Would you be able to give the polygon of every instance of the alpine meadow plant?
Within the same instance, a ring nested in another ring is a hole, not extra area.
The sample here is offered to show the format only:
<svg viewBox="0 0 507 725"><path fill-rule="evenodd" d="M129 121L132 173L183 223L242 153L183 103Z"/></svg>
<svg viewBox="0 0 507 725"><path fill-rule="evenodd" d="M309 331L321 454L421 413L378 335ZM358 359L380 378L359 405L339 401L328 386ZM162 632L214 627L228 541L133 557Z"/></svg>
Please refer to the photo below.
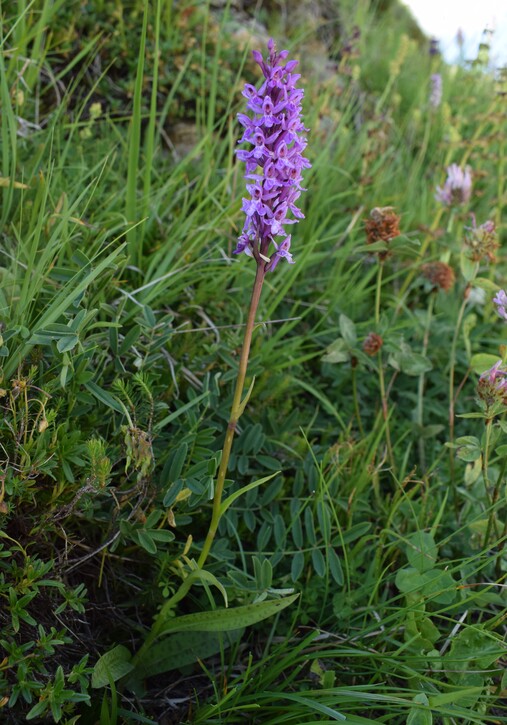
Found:
<svg viewBox="0 0 507 725"><path fill-rule="evenodd" d="M446 206L464 205L470 200L472 188L472 178L470 166L467 166L463 169L455 163L447 167L447 177L443 187L437 187L435 197L437 201Z"/></svg>
<svg viewBox="0 0 507 725"><path fill-rule="evenodd" d="M243 199L242 208L245 214L244 226L234 254L244 253L254 258L257 268L249 309L232 406L216 482L211 523L198 563L201 568L207 559L220 519L222 493L234 436L238 421L246 405L251 391L242 400L255 317L266 272L274 271L282 257L290 264L294 263L290 250L291 237L284 228L305 217L296 204L302 192L302 170L311 166L303 154L307 143L301 114L304 91L295 86L301 75L293 73L298 62L294 60L285 61L288 55L287 49L277 53L274 41L270 39L268 43L268 57L266 62L259 51L253 51L253 55L265 78L259 89L247 83L243 91L250 114L238 113L238 120L245 129L239 143L247 142L252 148L236 151L237 157L246 164L246 188L249 196Z"/></svg>

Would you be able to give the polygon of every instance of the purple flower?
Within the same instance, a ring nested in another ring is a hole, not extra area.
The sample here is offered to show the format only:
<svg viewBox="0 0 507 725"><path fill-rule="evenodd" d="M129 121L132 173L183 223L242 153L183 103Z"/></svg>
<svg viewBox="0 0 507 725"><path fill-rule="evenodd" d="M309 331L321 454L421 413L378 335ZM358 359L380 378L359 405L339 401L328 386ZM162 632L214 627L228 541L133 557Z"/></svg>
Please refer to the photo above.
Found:
<svg viewBox="0 0 507 725"><path fill-rule="evenodd" d="M430 80L430 92L429 101L431 108L436 109L440 106L442 98L442 77L440 73L436 73L431 75Z"/></svg>
<svg viewBox="0 0 507 725"><path fill-rule="evenodd" d="M496 306L496 310L500 317L507 321L507 293L502 288L493 299Z"/></svg>
<svg viewBox="0 0 507 725"><path fill-rule="evenodd" d="M244 130L240 143L249 143L252 149L236 151L237 157L246 164L246 188L250 198L243 198L242 208L246 217L235 253L244 252L258 261L264 260L266 270L273 270L282 257L293 264L290 248L291 238L285 229L286 225L293 224L304 217L296 203L302 191L302 170L311 166L303 154L306 145L305 130L301 116L301 103L304 91L295 87L301 75L292 73L298 61L286 61L288 51L277 52L272 38L268 43L268 57L266 62L259 51L252 52L266 79L258 90L248 83L242 91L251 115L240 113L238 119ZM272 243L275 251L269 250ZM275 242L275 237L283 238Z"/></svg>
<svg viewBox="0 0 507 725"><path fill-rule="evenodd" d="M505 405L507 404L507 371L503 366L502 360L500 360L480 376L477 388L477 392L479 397L485 404L489 408L499 403Z"/></svg>
<svg viewBox="0 0 507 725"><path fill-rule="evenodd" d="M471 197L472 182L471 169L467 165L464 170L456 164L453 164L447 168L447 178L443 187L437 187L435 196L436 200L447 206L466 204Z"/></svg>
<svg viewBox="0 0 507 725"><path fill-rule="evenodd" d="M465 232L464 237L465 246L467 247L467 255L474 261L480 261L484 258L490 262L495 262L495 253L499 246L495 223L491 220L488 220L481 225L477 226L475 215L471 213L472 222L472 226L468 227L464 227Z"/></svg>

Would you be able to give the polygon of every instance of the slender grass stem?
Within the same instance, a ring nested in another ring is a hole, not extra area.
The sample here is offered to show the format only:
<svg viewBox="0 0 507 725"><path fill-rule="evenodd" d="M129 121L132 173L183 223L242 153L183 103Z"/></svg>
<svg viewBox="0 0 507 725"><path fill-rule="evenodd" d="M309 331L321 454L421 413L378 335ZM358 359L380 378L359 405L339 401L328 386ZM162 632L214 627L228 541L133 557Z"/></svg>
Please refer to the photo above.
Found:
<svg viewBox="0 0 507 725"><path fill-rule="evenodd" d="M382 350L380 349L377 354L378 369L379 387L381 400L382 412L385 427L386 445L390 465L393 471L395 470L395 463L394 459L390 432L389 421L388 403L385 384L383 364ZM383 261L379 260L376 285L375 298L375 324L378 329L380 321L380 313L381 293L383 269Z"/></svg>
<svg viewBox="0 0 507 725"><path fill-rule="evenodd" d="M422 431L424 424L424 396L425 374L424 372L419 376L416 413L416 422L420 428L418 444L419 452L419 460L421 468L424 471L426 467L425 458L425 446ZM425 356L428 348L430 332L436 293L432 293L430 297L428 306L427 315L422 348L422 355Z"/></svg>
<svg viewBox="0 0 507 725"><path fill-rule="evenodd" d="M467 285L464 294L462 303L458 315L451 345L450 356L449 387L448 398L449 396L449 442L453 444L454 438L455 399L454 394L456 354L457 344L460 334L464 314L468 298L469 286ZM451 447L449 460L451 485L454 492L454 503L457 507L454 474L454 453Z"/></svg>
<svg viewBox="0 0 507 725"><path fill-rule="evenodd" d="M364 431L362 423L358 399L357 382L356 367L353 363L351 370L352 380L352 389L354 409L359 431L362 437L364 435Z"/></svg>

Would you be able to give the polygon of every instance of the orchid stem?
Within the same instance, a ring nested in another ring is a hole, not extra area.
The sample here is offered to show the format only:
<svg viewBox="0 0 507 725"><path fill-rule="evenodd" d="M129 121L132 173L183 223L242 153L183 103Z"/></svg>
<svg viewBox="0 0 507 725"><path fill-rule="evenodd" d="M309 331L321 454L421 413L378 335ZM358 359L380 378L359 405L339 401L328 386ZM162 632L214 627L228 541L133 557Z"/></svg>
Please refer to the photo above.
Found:
<svg viewBox="0 0 507 725"><path fill-rule="evenodd" d="M257 270L251 298L236 382L235 390L218 472L215 486L211 522L198 562L198 567L203 568L208 556L216 533L221 516L221 506L224 484L231 452L232 444L238 421L243 411L242 398L247 370L250 349L256 314L260 298L265 275L265 264L260 260L257 264Z"/></svg>

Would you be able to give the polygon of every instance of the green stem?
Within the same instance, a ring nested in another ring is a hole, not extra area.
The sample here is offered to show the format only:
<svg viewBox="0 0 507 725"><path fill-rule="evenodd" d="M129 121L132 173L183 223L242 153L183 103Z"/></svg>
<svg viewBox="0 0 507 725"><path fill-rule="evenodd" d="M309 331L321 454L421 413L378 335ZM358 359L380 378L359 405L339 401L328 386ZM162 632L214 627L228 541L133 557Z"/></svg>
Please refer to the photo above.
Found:
<svg viewBox="0 0 507 725"><path fill-rule="evenodd" d="M221 514L220 510L224 485L234 436L238 421L243 411L242 397L247 370L250 349L256 314L260 298L265 275L265 265L261 260L257 266L257 270L251 298L250 305L245 331L234 395L230 416L222 452L219 470L217 476L215 487L211 520L208 532L198 562L198 567L203 568L207 558L217 530Z"/></svg>
<svg viewBox="0 0 507 725"><path fill-rule="evenodd" d="M456 350L461 328L461 326L468 298L469 286L467 285L464 294L463 301L460 308L454 332L450 353L449 391L448 393L449 399L449 439L452 444L454 440L454 413L455 409L454 390L456 355ZM455 484L454 479L454 454L453 449L450 449L450 474L451 482L454 492L454 499L455 508L457 505L456 492L454 489Z"/></svg>
<svg viewBox="0 0 507 725"><path fill-rule="evenodd" d="M246 403L242 398L247 370L250 349L256 314L260 298L265 275L265 263L260 260L257 265L257 270L253 288L243 342L230 417L228 424L215 486L211 522L198 562L198 569L202 569L206 561L216 533L221 515L221 507L224 484L234 436L237 424ZM182 583L174 595L164 603L152 627L143 644L132 660L134 664L138 662L144 653L159 635L165 624L169 613L174 609L174 605L184 597L192 585L194 580L191 573Z"/></svg>
<svg viewBox="0 0 507 725"><path fill-rule="evenodd" d="M422 430L424 426L424 396L425 374L424 372L419 376L416 415L416 422L420 428L418 445L419 449L419 458L421 469L425 471L425 450L424 439L422 434ZM430 297L428 308L427 317L423 340L422 351L422 355L425 356L428 348L431 323L436 294L434 292Z"/></svg>
<svg viewBox="0 0 507 725"><path fill-rule="evenodd" d="M363 429L360 411L358 399L357 385L356 366L355 364L352 364L351 375L352 373L352 388L354 409L358 425L359 431L362 437L364 434L364 429Z"/></svg>
<svg viewBox="0 0 507 725"><path fill-rule="evenodd" d="M386 443L388 456L391 467L394 472L395 466L391 440L388 416L388 407L384 376L382 350L380 349L377 354L378 368L379 385L383 418L385 427ZM383 269L383 261L379 260L379 263L377 276L375 298L375 309L374 314L375 324L378 330L380 319L380 311L381 293Z"/></svg>

